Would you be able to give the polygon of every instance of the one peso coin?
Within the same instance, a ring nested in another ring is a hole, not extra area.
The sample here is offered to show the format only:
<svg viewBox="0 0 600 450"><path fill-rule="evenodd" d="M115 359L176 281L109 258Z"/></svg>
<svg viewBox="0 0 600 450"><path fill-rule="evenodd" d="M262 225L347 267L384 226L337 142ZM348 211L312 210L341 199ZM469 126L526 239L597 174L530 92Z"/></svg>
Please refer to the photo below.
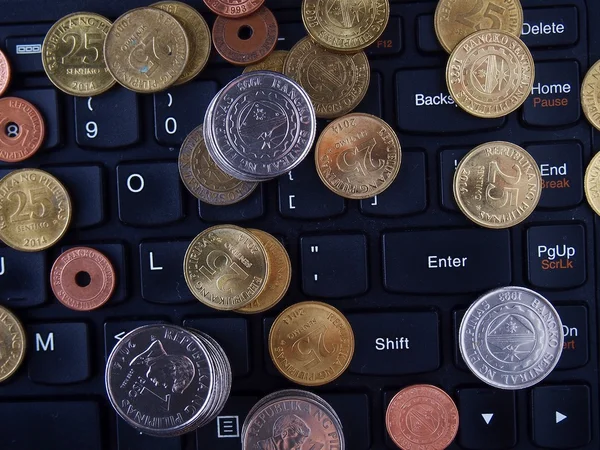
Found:
<svg viewBox="0 0 600 450"><path fill-rule="evenodd" d="M45 138L45 123L43 117L37 108L26 100L15 97L5 97L0 100L0 161L11 163L23 161L33 156L41 147Z"/></svg>
<svg viewBox="0 0 600 450"><path fill-rule="evenodd" d="M484 30L470 35L458 44L450 55L446 69L446 82L450 93L458 105L464 110L474 116L484 118L496 118L505 116L520 107L531 93L535 76L535 70L533 58L528 48L519 38L507 33L495 30L490 31Z"/></svg>
<svg viewBox="0 0 600 450"><path fill-rule="evenodd" d="M591 161L586 169L584 181L584 188L587 201L596 214L600 215L600 153L597 153Z"/></svg>
<svg viewBox="0 0 600 450"><path fill-rule="evenodd" d="M295 80L303 87L310 97L315 109L317 118L332 119L350 113L362 101L368 90L370 81L370 66L366 54L362 51L352 54L339 54L326 49L317 44L310 38L306 37L297 43L291 50L284 66L284 74Z"/></svg>
<svg viewBox="0 0 600 450"><path fill-rule="evenodd" d="M460 209L470 220L483 227L496 229L509 228L523 221L533 212L540 200L542 189L542 179L540 170L534 158L522 148L512 143L497 141L483 144L470 151L460 162L455 172L453 186L455 199Z"/></svg>
<svg viewBox="0 0 600 450"><path fill-rule="evenodd" d="M24 328L18 318L10 311L0 305L0 382L6 381L16 372L22 363L25 357L26 345L26 336Z"/></svg>
<svg viewBox="0 0 600 450"><path fill-rule="evenodd" d="M245 67L243 73L253 72L258 71L271 71L279 73L284 73L284 65L288 55L290 51L284 50L274 50L268 57L263 60L259 62Z"/></svg>
<svg viewBox="0 0 600 450"><path fill-rule="evenodd" d="M69 194L63 185L53 176L46 172L36 169L21 169L10 173L0 180L0 239L7 245L17 250L28 252L42 251L52 246L61 239L66 232L72 218L72 208Z"/></svg>
<svg viewBox="0 0 600 450"><path fill-rule="evenodd" d="M317 142L315 150L315 159L318 175L326 186L333 192L343 197L351 199L363 199L370 198L383 192L391 185L398 175L401 163L401 145L395 132L386 122L379 118L368 114L358 113L353 113L333 121L325 128Z"/></svg>
<svg viewBox="0 0 600 450"><path fill-rule="evenodd" d="M251 14L257 11L263 4L265 0L204 0L204 3L217 15L230 18L240 18Z"/></svg>
<svg viewBox="0 0 600 450"><path fill-rule="evenodd" d="M115 84L115 80L107 68L104 51L104 43L112 24L108 19L98 14L86 12L77 12L66 16L56 22L47 33L42 45L42 61L45 72L52 83L65 93L76 96L94 96L105 92Z"/></svg>
<svg viewBox="0 0 600 450"><path fill-rule="evenodd" d="M600 61L597 61L588 71L583 81L581 95L582 108L587 119L596 129L600 130Z"/></svg>

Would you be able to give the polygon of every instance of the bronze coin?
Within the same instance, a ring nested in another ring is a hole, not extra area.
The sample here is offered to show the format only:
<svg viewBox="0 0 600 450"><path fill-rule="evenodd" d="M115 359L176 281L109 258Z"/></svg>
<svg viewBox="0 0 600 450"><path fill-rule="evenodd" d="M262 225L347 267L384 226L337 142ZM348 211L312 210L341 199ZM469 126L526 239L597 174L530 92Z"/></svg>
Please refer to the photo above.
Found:
<svg viewBox="0 0 600 450"><path fill-rule="evenodd" d="M61 254L52 267L50 280L53 293L61 303L71 309L78 311L88 311L98 308L108 301L115 289L116 281L114 268L106 256L94 249L85 247L75 247Z"/></svg>
<svg viewBox="0 0 600 450"><path fill-rule="evenodd" d="M270 10L262 6L257 12L249 16L237 19L227 18L221 16L216 19L213 28L213 43L218 53L230 63L238 65L247 65L256 63L266 58L274 49L278 39L278 25L276 19Z"/></svg>
<svg viewBox="0 0 600 450"><path fill-rule="evenodd" d="M240 18L252 14L262 6L265 0L204 0L204 3L217 15L230 18Z"/></svg>
<svg viewBox="0 0 600 450"><path fill-rule="evenodd" d="M26 160L38 151L44 141L45 133L44 119L36 107L27 101L16 97L7 97L0 99L0 161L11 163Z"/></svg>
<svg viewBox="0 0 600 450"><path fill-rule="evenodd" d="M0 95L3 95L7 88L9 84L11 78L11 74L10 65L8 60L5 54L0 49Z"/></svg>

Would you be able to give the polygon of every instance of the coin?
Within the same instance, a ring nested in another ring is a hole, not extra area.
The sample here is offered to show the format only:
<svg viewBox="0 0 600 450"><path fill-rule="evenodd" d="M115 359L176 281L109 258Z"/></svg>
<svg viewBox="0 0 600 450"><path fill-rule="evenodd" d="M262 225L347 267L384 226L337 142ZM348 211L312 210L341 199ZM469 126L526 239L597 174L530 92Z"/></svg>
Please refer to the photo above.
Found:
<svg viewBox="0 0 600 450"><path fill-rule="evenodd" d="M238 18L252 14L260 8L263 4L265 0L204 0L204 3L215 13L220 16L232 18Z"/></svg>
<svg viewBox="0 0 600 450"><path fill-rule="evenodd" d="M354 335L350 324L340 311L333 307L324 303L311 301L305 301L293 305L284 310L274 321L269 334L269 352L276 368L287 378L296 383L307 386L320 386L328 383L336 379L347 369L353 356L354 350Z"/></svg>
<svg viewBox="0 0 600 450"><path fill-rule="evenodd" d="M289 52L285 50L276 50L271 53L263 60L259 62L245 67L243 73L253 72L258 71L272 71L280 73L284 73L284 64Z"/></svg>
<svg viewBox="0 0 600 450"><path fill-rule="evenodd" d="M114 269L107 257L95 249L84 247L76 247L62 253L52 266L50 277L50 282L53 293L61 303L71 309L78 311L88 311L99 308L109 300L114 291L116 282Z"/></svg>
<svg viewBox="0 0 600 450"><path fill-rule="evenodd" d="M0 382L4 382L14 375L24 360L26 347L26 336L24 328L16 316L4 307L0 306Z"/></svg>
<svg viewBox="0 0 600 450"><path fill-rule="evenodd" d="M8 60L4 52L0 51L0 95L3 95L8 87L11 79L11 68Z"/></svg>
<svg viewBox="0 0 600 450"><path fill-rule="evenodd" d="M174 84L179 85L187 82L193 79L203 70L207 63L211 52L212 46L210 28L200 13L192 7L180 1L171 1L162 1L149 6L158 8L169 13L181 24L185 31L188 38L189 52L188 61L182 74Z"/></svg>
<svg viewBox="0 0 600 450"><path fill-rule="evenodd" d="M258 184L235 179L221 170L215 163L208 153L203 135L203 126L199 125L187 136L181 148L178 161L180 175L184 185L195 197L206 203L214 205L230 205L238 202L248 197L256 188Z"/></svg>
<svg viewBox="0 0 600 450"><path fill-rule="evenodd" d="M459 341L461 355L469 369L482 381L496 388L511 390L528 388L540 382L554 369L560 358L563 348L563 336L561 319L551 303L537 292L525 288L512 286L493 290L479 297L466 312L459 329Z"/></svg>
<svg viewBox="0 0 600 450"><path fill-rule="evenodd" d="M245 306L236 310L238 313L248 313L252 314L267 311L277 304L286 294L291 281L291 262L288 254L284 246L274 237L268 233L255 229L249 229L249 231L258 238L266 250L269 262L269 272L265 289L261 295L252 302Z"/></svg>
<svg viewBox="0 0 600 450"><path fill-rule="evenodd" d="M523 25L523 11L520 0L490 0L474 2L469 0L440 0L435 11L435 29L438 40L444 49L449 53L453 50L460 41L477 31L486 30L498 30L506 32L516 37L520 36Z"/></svg>
<svg viewBox="0 0 600 450"><path fill-rule="evenodd" d="M256 63L266 58L274 49L278 39L278 26L276 18L269 9L263 6L256 12L251 15L240 18L228 18L221 16L217 17L213 26L213 42L216 50L224 59L233 64L240 65L247 65Z"/></svg>
<svg viewBox="0 0 600 450"><path fill-rule="evenodd" d="M297 43L291 50L285 64L284 74L298 82L307 92L314 106L318 118L332 119L347 114L357 107L367 93L370 81L370 66L366 54L362 51L352 54L337 54L318 45L311 38L307 37Z"/></svg>
<svg viewBox="0 0 600 450"><path fill-rule="evenodd" d="M153 93L166 89L175 83L181 76L186 68L189 57L189 47L188 40L185 30L174 17L161 9L149 7L132 9L117 19L109 31L105 41L104 50L108 69L116 80L125 87L133 91L141 93Z"/></svg>
<svg viewBox="0 0 600 450"><path fill-rule="evenodd" d="M354 53L367 47L378 40L387 26L390 14L389 0L304 0L302 4L302 19L309 35L320 45L333 51Z"/></svg>
<svg viewBox="0 0 600 450"><path fill-rule="evenodd" d="M44 39L42 46L42 61L45 72L52 83L59 89L68 94L76 96L94 96L105 92L116 83L106 66L104 51L104 43L108 32L112 24L108 19L98 14L86 12L77 12L66 16L57 21L50 29Z"/></svg>
<svg viewBox="0 0 600 450"><path fill-rule="evenodd" d="M183 269L186 282L192 293L197 299L208 306L220 310L232 310L245 306L257 298L265 289L269 269L266 251L258 239L251 233L239 227L231 225L220 225L208 229L200 233L190 244L184 257Z"/></svg>
<svg viewBox="0 0 600 450"><path fill-rule="evenodd" d="M456 436L459 424L459 415L457 407L451 397L442 390L432 385L414 385L403 389L393 397L386 411L386 428L394 443L402 450L445 450L452 442Z"/></svg>
<svg viewBox="0 0 600 450"><path fill-rule="evenodd" d="M505 116L514 111L523 104L531 92L535 76L534 62L528 47L518 38L505 32L483 30L470 35L458 44L451 54L446 67L446 80L449 91L456 103L464 110L474 116L484 118L496 118Z"/></svg>
<svg viewBox="0 0 600 450"><path fill-rule="evenodd" d="M455 199L461 211L471 220L482 227L499 229L511 227L523 221L533 212L540 200L542 188L542 180L541 173L534 158L522 148L514 144L500 141L495 141L480 145L468 153L460 162L455 172L453 186Z"/></svg>
<svg viewBox="0 0 600 450"><path fill-rule="evenodd" d="M587 119L596 129L600 130L600 61L597 61L588 71L583 81L581 95L582 109Z"/></svg>
<svg viewBox="0 0 600 450"><path fill-rule="evenodd" d="M354 113L335 120L330 123L321 134L315 148L315 160L318 174L325 185L333 192L341 196L351 199L366 199L379 194L387 189L393 182L397 176L401 165L401 147L397 136L392 128L386 122L379 118L368 114Z"/></svg>
<svg viewBox="0 0 600 450"><path fill-rule="evenodd" d="M0 161L11 163L23 161L34 155L42 146L45 136L45 128L44 119L36 107L27 101L16 97L5 97L0 100Z"/></svg>
<svg viewBox="0 0 600 450"><path fill-rule="evenodd" d="M586 198L590 206L596 214L600 215L600 153L597 153L592 159L587 168L585 173L584 184Z"/></svg>
<svg viewBox="0 0 600 450"><path fill-rule="evenodd" d="M37 169L22 169L11 172L0 180L0 239L7 245L17 250L28 252L42 251L52 246L62 238L70 223L72 215L72 209L69 195L65 188L55 177L48 173Z"/></svg>

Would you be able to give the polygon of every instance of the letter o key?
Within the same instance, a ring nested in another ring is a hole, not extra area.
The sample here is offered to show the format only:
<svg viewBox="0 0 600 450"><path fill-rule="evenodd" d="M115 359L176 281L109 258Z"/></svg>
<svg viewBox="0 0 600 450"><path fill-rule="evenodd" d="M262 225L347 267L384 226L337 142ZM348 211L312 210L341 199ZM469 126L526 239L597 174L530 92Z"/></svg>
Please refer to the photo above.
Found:
<svg viewBox="0 0 600 450"><path fill-rule="evenodd" d="M137 174L131 174L127 179L127 186L129 190L133 193L139 193L143 190L145 186L145 182L143 176L139 174L135 173ZM131 183L133 179L137 179L135 178L139 179L139 184L140 184L139 188L134 188Z"/></svg>

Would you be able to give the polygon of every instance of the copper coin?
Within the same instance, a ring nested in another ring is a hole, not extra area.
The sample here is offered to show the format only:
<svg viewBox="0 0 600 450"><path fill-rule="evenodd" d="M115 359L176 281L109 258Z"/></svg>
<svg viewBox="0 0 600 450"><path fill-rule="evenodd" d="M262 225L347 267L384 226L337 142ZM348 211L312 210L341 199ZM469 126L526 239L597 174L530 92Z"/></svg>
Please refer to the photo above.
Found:
<svg viewBox="0 0 600 450"><path fill-rule="evenodd" d="M238 65L247 65L256 63L266 58L274 49L278 39L278 25L275 17L267 7L261 7L257 12L249 16L237 19L227 18L221 16L216 19L213 28L213 42L218 53L230 63Z"/></svg>
<svg viewBox="0 0 600 450"><path fill-rule="evenodd" d="M413 385L402 390L393 397L387 409L386 416L386 429L394 442L401 450L442 450L447 448L452 442L457 434L459 422L459 416L457 408L451 397L442 390L434 386L428 385Z"/></svg>
<svg viewBox="0 0 600 450"><path fill-rule="evenodd" d="M10 65L7 58L5 54L0 50L0 95L4 94L9 84L11 78L11 74Z"/></svg>
<svg viewBox="0 0 600 450"><path fill-rule="evenodd" d="M7 97L0 99L0 160L9 163L22 161L29 158L38 151L44 141L45 133L44 119L36 107L27 101L16 97Z"/></svg>
<svg viewBox="0 0 600 450"><path fill-rule="evenodd" d="M231 18L240 18L252 14L262 6L265 0L204 0L204 3L215 13L220 16Z"/></svg>
<svg viewBox="0 0 600 450"><path fill-rule="evenodd" d="M114 290L116 282L114 269L108 258L95 249L84 247L75 247L61 254L52 267L50 280L53 293L61 303L71 309L79 311L88 311L98 308L108 301Z"/></svg>

